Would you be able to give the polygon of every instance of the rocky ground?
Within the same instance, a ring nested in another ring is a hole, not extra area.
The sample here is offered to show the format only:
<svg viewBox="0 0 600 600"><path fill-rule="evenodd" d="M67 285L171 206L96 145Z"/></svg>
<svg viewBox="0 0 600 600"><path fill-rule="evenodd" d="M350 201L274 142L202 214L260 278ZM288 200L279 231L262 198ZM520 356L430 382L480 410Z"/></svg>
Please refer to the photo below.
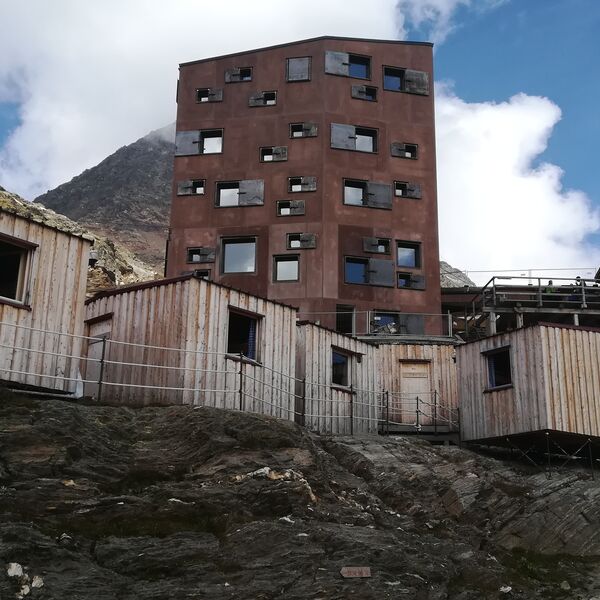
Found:
<svg viewBox="0 0 600 600"><path fill-rule="evenodd" d="M313 435L293 424L261 416L204 408L179 407L132 409L84 405L60 400L18 397L3 392L0 403L0 598L157 600L172 599L379 599L386 598L429 599L545 598L600 599L600 484L584 470L569 469L552 475L454 447L434 446L422 441L397 438L329 438ZM342 578L341 568L370 567L369 578Z"/></svg>

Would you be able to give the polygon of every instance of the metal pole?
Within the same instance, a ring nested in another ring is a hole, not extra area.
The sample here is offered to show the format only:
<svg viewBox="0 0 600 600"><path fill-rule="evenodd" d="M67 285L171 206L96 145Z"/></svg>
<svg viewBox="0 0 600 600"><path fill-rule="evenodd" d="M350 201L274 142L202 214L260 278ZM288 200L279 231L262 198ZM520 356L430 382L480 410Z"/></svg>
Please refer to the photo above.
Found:
<svg viewBox="0 0 600 600"><path fill-rule="evenodd" d="M419 398L417 395L416 400L416 425L417 433L421 432L420 431L420 411L419 402Z"/></svg>
<svg viewBox="0 0 600 600"><path fill-rule="evenodd" d="M388 436L389 434L390 427L389 418L389 391L385 391L386 405L386 432Z"/></svg>
<svg viewBox="0 0 600 600"><path fill-rule="evenodd" d="M453 333L453 326L451 312L450 310L447 311L448 325L448 333L449 337L452 337Z"/></svg>
<svg viewBox="0 0 600 600"><path fill-rule="evenodd" d="M588 450L590 462L590 467L592 479L595 480L594 466L593 457L593 451L592 446L591 439L588 438Z"/></svg>
<svg viewBox="0 0 600 600"><path fill-rule="evenodd" d="M305 411L306 395L306 378L305 376L302 380L302 396L301 400L302 404L301 413L301 425L304 426L305 424L305 417L306 409Z"/></svg>
<svg viewBox="0 0 600 600"><path fill-rule="evenodd" d="M107 339L105 334L102 338L102 347L100 363L100 370L98 384L98 391L97 400L99 404L102 398L103 380L105 363L106 349L106 341Z"/></svg>
<svg viewBox="0 0 600 600"><path fill-rule="evenodd" d="M242 411L244 410L243 383L243 364L244 366L243 357L243 353L240 352L239 358L240 362L239 375L239 410Z"/></svg>
<svg viewBox="0 0 600 600"><path fill-rule="evenodd" d="M434 435L437 435L437 390L434 390Z"/></svg>
<svg viewBox="0 0 600 600"><path fill-rule="evenodd" d="M353 421L353 399L354 395L353 386L351 383L350 390L350 434L352 435L354 434Z"/></svg>

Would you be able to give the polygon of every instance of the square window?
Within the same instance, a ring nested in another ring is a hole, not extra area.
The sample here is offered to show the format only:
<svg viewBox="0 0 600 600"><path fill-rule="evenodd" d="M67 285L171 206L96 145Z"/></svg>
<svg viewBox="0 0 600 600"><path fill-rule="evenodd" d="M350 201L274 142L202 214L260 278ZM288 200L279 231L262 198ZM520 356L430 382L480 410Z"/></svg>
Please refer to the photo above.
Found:
<svg viewBox="0 0 600 600"><path fill-rule="evenodd" d="M261 148L260 153L260 158L262 162L270 162L274 160L273 149L272 147L268 148Z"/></svg>
<svg viewBox="0 0 600 600"><path fill-rule="evenodd" d="M397 266L408 268L420 268L421 264L420 247L419 243L402 242L398 241L397 244Z"/></svg>
<svg viewBox="0 0 600 600"><path fill-rule="evenodd" d="M224 239L222 242L222 264L221 269L223 274L234 273L253 273L256 269L256 238L252 237L236 238Z"/></svg>
<svg viewBox="0 0 600 600"><path fill-rule="evenodd" d="M416 144L405 144L404 147L405 154L404 158L416 159L417 157L417 148L418 148Z"/></svg>
<svg viewBox="0 0 600 600"><path fill-rule="evenodd" d="M351 356L336 349L332 349L332 384L345 387L349 387L350 383L350 362Z"/></svg>
<svg viewBox="0 0 600 600"><path fill-rule="evenodd" d="M260 317L230 310L229 317L227 339L227 354L242 355L249 359L259 361L259 355L258 351L259 345L260 323Z"/></svg>
<svg viewBox="0 0 600 600"><path fill-rule="evenodd" d="M239 206L239 182L217 182L216 189L216 205L220 207L224 207Z"/></svg>
<svg viewBox="0 0 600 600"><path fill-rule="evenodd" d="M288 200L277 201L277 216L288 216L305 215L305 206L303 200L292 201Z"/></svg>
<svg viewBox="0 0 600 600"><path fill-rule="evenodd" d="M27 283L30 258L32 251L32 247L26 247L25 245L15 244L7 240L0 238L0 297L21 303L25 303L27 299Z"/></svg>
<svg viewBox="0 0 600 600"><path fill-rule="evenodd" d="M201 130L200 133L199 148L201 154L209 154L222 153L223 137L223 130L219 129L214 130Z"/></svg>
<svg viewBox="0 0 600 600"><path fill-rule="evenodd" d="M384 67L384 89L394 91L403 91L404 87L404 76L406 70L392 67Z"/></svg>
<svg viewBox="0 0 600 600"><path fill-rule="evenodd" d="M299 281L299 257L296 255L283 255L281 256L275 256L274 259L273 280L277 282L292 281Z"/></svg>
<svg viewBox="0 0 600 600"><path fill-rule="evenodd" d="M368 284L368 276L369 260L365 258L361 258L345 257L345 283L356 284Z"/></svg>
<svg viewBox="0 0 600 600"><path fill-rule="evenodd" d="M210 270L206 269L202 269L204 270L195 270L193 271L193 275L198 278L203 279L210 280Z"/></svg>
<svg viewBox="0 0 600 600"><path fill-rule="evenodd" d="M350 335L354 335L354 329L355 311L354 306L348 305L336 305L336 331Z"/></svg>
<svg viewBox="0 0 600 600"><path fill-rule="evenodd" d="M264 96L264 101L265 105L276 105L277 93L276 91L272 91L270 92L265 92L263 98Z"/></svg>
<svg viewBox="0 0 600 600"><path fill-rule="evenodd" d="M247 67L245 68L241 68L239 71L239 77L240 81L251 81L252 79L252 69L251 67Z"/></svg>
<svg viewBox="0 0 600 600"><path fill-rule="evenodd" d="M397 275L397 287L402 288L410 288L411 286L411 275L410 273L406 273L398 272Z"/></svg>
<svg viewBox="0 0 600 600"><path fill-rule="evenodd" d="M302 178L300 177L291 177L293 178L289 178L289 192L301 192L302 190Z"/></svg>
<svg viewBox="0 0 600 600"><path fill-rule="evenodd" d="M288 58L286 61L286 79L288 82L305 81L309 81L311 77L311 57L302 57L300 58Z"/></svg>
<svg viewBox="0 0 600 600"><path fill-rule="evenodd" d="M511 364L510 355L510 348L507 347L487 352L486 355L488 367L489 383L489 389L512 384Z"/></svg>
<svg viewBox="0 0 600 600"><path fill-rule="evenodd" d="M198 263L202 262L202 248L188 248L187 251L187 262L190 263Z"/></svg>
<svg viewBox="0 0 600 600"><path fill-rule="evenodd" d="M210 89L208 88L201 88L196 90L196 101L199 103L205 102L209 102L210 98Z"/></svg>
<svg viewBox="0 0 600 600"><path fill-rule="evenodd" d="M177 195L203 195L205 192L205 179L199 179L197 180L185 180L177 182Z"/></svg>
<svg viewBox="0 0 600 600"><path fill-rule="evenodd" d="M294 249L301 248L302 244L301 240L302 234L298 233L299 234L287 234L287 248L290 249Z"/></svg>
<svg viewBox="0 0 600 600"><path fill-rule="evenodd" d="M356 180L344 180L344 205L365 206L367 203L367 189L368 185L366 181Z"/></svg>
<svg viewBox="0 0 600 600"><path fill-rule="evenodd" d="M348 76L355 78L370 79L370 57L351 54L349 54L348 61Z"/></svg>

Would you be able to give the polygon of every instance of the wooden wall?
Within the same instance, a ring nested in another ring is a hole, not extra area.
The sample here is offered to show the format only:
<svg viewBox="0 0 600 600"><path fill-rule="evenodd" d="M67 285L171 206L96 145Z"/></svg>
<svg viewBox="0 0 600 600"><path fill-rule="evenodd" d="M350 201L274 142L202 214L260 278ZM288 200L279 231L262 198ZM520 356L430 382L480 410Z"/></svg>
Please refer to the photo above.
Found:
<svg viewBox="0 0 600 600"><path fill-rule="evenodd" d="M245 361L241 366L243 392L241 401L243 409L293 420L294 398L294 378L296 329L294 309L199 279L191 278L174 282L149 286L100 297L87 305L87 320L112 313L108 360L156 367L108 364L104 380L122 385L103 385L103 399L133 405L185 403L230 408L240 408L240 362L226 356L229 308L236 308L261 315L258 340L260 366ZM123 344L119 340L158 348L152 348Z"/></svg>
<svg viewBox="0 0 600 600"><path fill-rule="evenodd" d="M437 403L435 411L438 418L438 423L444 424L456 421L458 404L458 395L457 372L455 357L455 344L414 343L402 344L381 344L378 349L378 362L381 375L381 387L390 393L390 404L395 404L395 412L403 414L403 422L415 422L415 408L413 400L407 400L404 394L401 377L401 363L412 362L423 362L429 364L432 395L425 399L428 404ZM422 420L422 424L428 424L433 421L433 408L427 405L421 408L426 414ZM432 397L435 391L436 397Z"/></svg>
<svg viewBox="0 0 600 600"><path fill-rule="evenodd" d="M459 397L461 420L461 435L464 440L474 440L542 430L548 427L546 385L546 362L556 351L554 344L544 350L541 341L540 327L530 327L490 337L477 342L465 344L456 348L457 356ZM510 345L512 386L505 389L484 392L489 386L489 379L487 357L483 352Z"/></svg>
<svg viewBox="0 0 600 600"><path fill-rule="evenodd" d="M377 347L348 336L340 334L311 323L298 324L298 356L296 378L301 379L306 378L305 399L299 398L298 412L304 413L303 423L310 429L324 433L342 434L377 433L381 399L381 383L379 377L380 370L377 364ZM335 347L353 354L350 367L352 392L332 385L332 350Z"/></svg>
<svg viewBox="0 0 600 600"><path fill-rule="evenodd" d="M547 428L557 430L596 436L600 436L600 332L568 327L539 326L539 335L541 342L541 356L544 366L544 391L547 402Z"/></svg>
<svg viewBox="0 0 600 600"><path fill-rule="evenodd" d="M77 383L63 378L77 379L80 365L78 358L67 358L67 355L79 357L82 350L82 340L62 335L32 331L11 326L16 325L53 332L82 336L83 330L85 291L89 254L90 240L69 234L0 210L0 232L13 237L38 245L32 252L30 265L28 309L0 302L0 380L8 381L72 393L76 391ZM41 350L58 355L42 354L33 350ZM19 371L36 374L31 376L13 372Z"/></svg>

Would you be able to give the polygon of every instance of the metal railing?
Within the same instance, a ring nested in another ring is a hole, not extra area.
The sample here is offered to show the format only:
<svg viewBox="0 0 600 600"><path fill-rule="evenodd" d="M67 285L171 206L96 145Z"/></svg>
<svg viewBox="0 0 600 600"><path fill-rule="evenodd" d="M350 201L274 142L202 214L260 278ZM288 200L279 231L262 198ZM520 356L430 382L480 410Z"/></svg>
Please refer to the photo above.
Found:
<svg viewBox="0 0 600 600"><path fill-rule="evenodd" d="M327 381L312 381L295 377L294 366L286 373L237 354L139 344L113 340L104 335L93 337L80 336L0 322L0 381L73 394L77 386L84 386L84 393L98 402L118 403L135 405L158 404L189 404L253 412L295 421L319 433L344 434L394 432L407 427L418 433L424 429L456 431L458 427L458 409L444 404L437 391L418 395L389 390L360 389L352 385L344 389Z"/></svg>

